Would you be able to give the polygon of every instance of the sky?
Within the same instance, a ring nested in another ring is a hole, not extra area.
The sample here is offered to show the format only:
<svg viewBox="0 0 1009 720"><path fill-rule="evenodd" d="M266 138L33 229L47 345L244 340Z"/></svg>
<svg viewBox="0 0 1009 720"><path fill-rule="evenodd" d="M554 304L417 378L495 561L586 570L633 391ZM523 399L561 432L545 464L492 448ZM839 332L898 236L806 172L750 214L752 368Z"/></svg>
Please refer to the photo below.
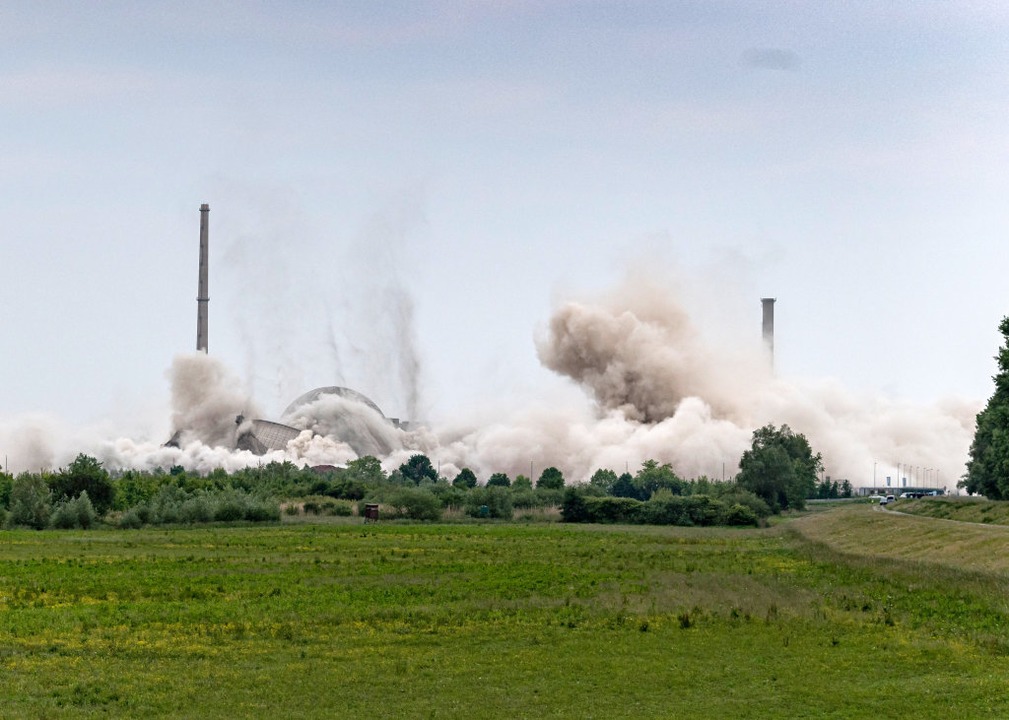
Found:
<svg viewBox="0 0 1009 720"><path fill-rule="evenodd" d="M1009 6L995 2L761 2L542 1L69 3L41 1L0 5L0 300L2 333L0 419L8 429L42 415L68 427L104 427L154 440L167 432L172 358L195 348L199 205L210 204L210 354L235 371L264 417L277 417L293 398L318 385L347 385L373 398L389 416L444 422L518 398L577 395L576 383L542 364L537 348L558 305L607 293L642 266L678 297L703 332L742 344L760 343L761 297L776 297L775 373L780 377L823 381L923 408L953 398L980 406L991 393L1000 318L1009 313L1009 285L1004 280L1009 187Z"/></svg>

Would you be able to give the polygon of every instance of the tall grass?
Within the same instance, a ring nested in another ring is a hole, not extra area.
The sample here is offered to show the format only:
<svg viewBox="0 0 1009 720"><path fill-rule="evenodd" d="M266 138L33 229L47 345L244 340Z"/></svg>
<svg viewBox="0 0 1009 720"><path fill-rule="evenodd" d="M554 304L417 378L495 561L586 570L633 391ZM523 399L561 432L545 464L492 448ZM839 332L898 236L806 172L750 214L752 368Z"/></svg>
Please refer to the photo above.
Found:
<svg viewBox="0 0 1009 720"><path fill-rule="evenodd" d="M14 531L0 535L0 704L6 717L236 717L729 717L992 717L1009 715L1009 697L1002 679L1009 668L1001 631L1007 619L1002 574L861 553L893 518L860 507L862 515L833 511L765 530L550 524L341 524L82 532Z"/></svg>

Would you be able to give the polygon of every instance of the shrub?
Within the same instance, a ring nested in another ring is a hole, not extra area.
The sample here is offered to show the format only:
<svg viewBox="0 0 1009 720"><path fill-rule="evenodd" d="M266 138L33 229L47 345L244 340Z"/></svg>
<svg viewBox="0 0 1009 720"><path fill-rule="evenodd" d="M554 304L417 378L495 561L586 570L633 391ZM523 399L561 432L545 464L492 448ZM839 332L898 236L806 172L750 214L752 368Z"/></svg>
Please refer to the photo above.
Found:
<svg viewBox="0 0 1009 720"><path fill-rule="evenodd" d="M495 473L490 476L486 484L486 487L510 487L511 481L507 474L503 473Z"/></svg>
<svg viewBox="0 0 1009 720"><path fill-rule="evenodd" d="M723 490L717 493L716 497L728 506L740 504L748 508L754 513L757 518L764 518L768 517L772 514L770 506L761 498L751 491L733 483L732 484L726 483Z"/></svg>
<svg viewBox="0 0 1009 720"><path fill-rule="evenodd" d="M78 496L86 490L94 509L98 515L103 515L113 506L115 489L108 473L98 460L82 453L65 469L50 478L50 484L55 498L70 500Z"/></svg>
<svg viewBox="0 0 1009 720"><path fill-rule="evenodd" d="M143 506L136 506L125 511L119 519L119 527L125 529L138 529L146 523L141 517L141 509L147 509Z"/></svg>
<svg viewBox="0 0 1009 720"><path fill-rule="evenodd" d="M718 525L727 510L724 504L705 495L694 495L686 498L686 506L688 515L692 524L702 526Z"/></svg>
<svg viewBox="0 0 1009 720"><path fill-rule="evenodd" d="M359 500L364 498L366 490L365 484L357 480L348 479L333 482L326 494L336 498L350 500Z"/></svg>
<svg viewBox="0 0 1009 720"><path fill-rule="evenodd" d="M8 527L23 526L39 529L47 528L51 507L51 494L49 488L41 476L22 472L14 481L11 489L9 514L6 523Z"/></svg>
<svg viewBox="0 0 1009 720"><path fill-rule="evenodd" d="M473 471L467 467L462 469L458 475L453 479L452 484L454 487L470 489L476 487L477 483L477 478Z"/></svg>
<svg viewBox="0 0 1009 720"><path fill-rule="evenodd" d="M490 486L471 490L464 509L467 515L474 517L485 517L501 519L512 519L513 509L511 495L507 487L499 486Z"/></svg>
<svg viewBox="0 0 1009 720"><path fill-rule="evenodd" d="M336 516L346 517L353 515L353 506L348 502L334 502L329 509L329 514Z"/></svg>
<svg viewBox="0 0 1009 720"><path fill-rule="evenodd" d="M244 519L251 522L264 522L279 521L280 517L280 513L279 506L274 502L263 499L258 499L249 497L245 506Z"/></svg>
<svg viewBox="0 0 1009 720"><path fill-rule="evenodd" d="M88 495L87 491L83 491L79 496L71 500L64 500L57 504L52 515L52 526L59 529L87 529L93 526L97 519L97 515Z"/></svg>
<svg viewBox="0 0 1009 720"><path fill-rule="evenodd" d="M144 519L145 524L167 524L180 522L182 517L181 506L189 497L185 491L175 485L163 485L151 501L149 505L149 515Z"/></svg>
<svg viewBox="0 0 1009 720"><path fill-rule="evenodd" d="M513 485L512 494L512 503L515 508L524 509L534 508L540 506L540 502L536 492L531 489L525 489L515 490L515 485Z"/></svg>
<svg viewBox="0 0 1009 720"><path fill-rule="evenodd" d="M11 492L14 480L13 476L7 473L0 472L0 509L6 509L9 505Z"/></svg>
<svg viewBox="0 0 1009 720"><path fill-rule="evenodd" d="M585 500L589 517L588 522L605 523L637 523L642 522L642 502L634 498L620 497L586 497Z"/></svg>
<svg viewBox="0 0 1009 720"><path fill-rule="evenodd" d="M561 507L561 514L564 522L590 522L589 514L584 494L573 488L568 488L564 493L563 501Z"/></svg>
<svg viewBox="0 0 1009 720"><path fill-rule="evenodd" d="M443 508L455 507L459 507L463 505L467 496L467 492L461 488L444 483L440 483L430 486L429 490L438 498L439 502Z"/></svg>
<svg viewBox="0 0 1009 720"><path fill-rule="evenodd" d="M394 492L387 498L386 503L389 507L393 508L397 516L417 520L440 520L442 511L441 503L434 494L426 490L405 487Z"/></svg>
<svg viewBox="0 0 1009 720"><path fill-rule="evenodd" d="M687 498L659 492L653 498L643 504L641 515L641 521L646 524L687 526L694 524L689 512L686 502Z"/></svg>
<svg viewBox="0 0 1009 720"><path fill-rule="evenodd" d="M536 487L535 493L537 500L537 506L542 507L547 507L558 506L562 504L564 496L564 490Z"/></svg>
<svg viewBox="0 0 1009 720"><path fill-rule="evenodd" d="M557 490L563 489L564 485L564 478L562 472L555 467L548 467L542 473L537 483L537 488Z"/></svg>
<svg viewBox="0 0 1009 720"><path fill-rule="evenodd" d="M734 526L757 526L759 522L758 518L751 508L738 503L736 503L729 508L724 518L724 524Z"/></svg>
<svg viewBox="0 0 1009 720"><path fill-rule="evenodd" d="M199 495L189 498L182 503L179 509L179 519L183 522L192 524L197 523L203 523L211 521L214 515L214 510L210 502L206 496L202 495Z"/></svg>
<svg viewBox="0 0 1009 720"><path fill-rule="evenodd" d="M245 497L237 494L232 494L219 499L213 515L213 520L224 522L235 522L244 519L246 514L246 506Z"/></svg>

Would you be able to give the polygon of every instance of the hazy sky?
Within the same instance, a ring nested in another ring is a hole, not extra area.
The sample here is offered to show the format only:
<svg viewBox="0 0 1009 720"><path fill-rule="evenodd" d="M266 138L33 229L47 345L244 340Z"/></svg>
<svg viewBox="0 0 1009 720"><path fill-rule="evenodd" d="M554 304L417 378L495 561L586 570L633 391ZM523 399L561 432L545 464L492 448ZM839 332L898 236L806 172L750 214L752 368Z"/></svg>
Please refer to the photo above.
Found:
<svg viewBox="0 0 1009 720"><path fill-rule="evenodd" d="M761 296L777 296L777 367L780 375L836 379L847 387L925 403L950 395L983 400L991 394L999 319L1009 312L1009 172L1009 5L998 2L745 2L365 0L358 2L6 2L0 5L0 332L0 417L45 413L76 424L149 414L168 403L167 367L195 344L199 205L211 204L210 350L244 378L269 418L314 385L347 384L373 397L390 416L408 413L398 373L403 348L419 362L421 413L438 418L487 399L566 382L540 367L533 344L557 301L606 290L630 263L647 263L680 285L701 326L759 341Z"/></svg>

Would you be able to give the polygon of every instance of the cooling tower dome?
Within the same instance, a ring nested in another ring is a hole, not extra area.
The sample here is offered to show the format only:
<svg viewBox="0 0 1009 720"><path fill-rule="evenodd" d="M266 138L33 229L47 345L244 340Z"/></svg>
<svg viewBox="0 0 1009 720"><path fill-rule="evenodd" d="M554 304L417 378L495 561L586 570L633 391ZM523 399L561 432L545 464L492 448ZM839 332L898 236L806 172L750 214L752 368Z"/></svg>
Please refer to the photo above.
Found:
<svg viewBox="0 0 1009 720"><path fill-rule="evenodd" d="M345 387L329 386L314 389L302 395L289 405L282 415L281 421L287 425L344 442L359 456L386 456L401 445L401 436L393 421L387 418L376 404L361 393Z"/></svg>
<svg viewBox="0 0 1009 720"><path fill-rule="evenodd" d="M305 430L346 444L359 456L385 456L402 445L395 421L386 418L379 407L363 394L349 388L334 386L327 386L314 389L300 396L286 408L279 423L255 418L250 423L239 417L237 422L244 427L238 438L238 447L261 455L271 451L286 449L288 443Z"/></svg>
<svg viewBox="0 0 1009 720"><path fill-rule="evenodd" d="M371 400L361 393L349 388L336 386L326 386L317 388L303 394L293 401L285 410L282 417L287 417L294 414L300 407L309 405L315 402L321 397L328 395L334 395L349 400L358 402L368 406L382 417L385 417L380 408Z"/></svg>

